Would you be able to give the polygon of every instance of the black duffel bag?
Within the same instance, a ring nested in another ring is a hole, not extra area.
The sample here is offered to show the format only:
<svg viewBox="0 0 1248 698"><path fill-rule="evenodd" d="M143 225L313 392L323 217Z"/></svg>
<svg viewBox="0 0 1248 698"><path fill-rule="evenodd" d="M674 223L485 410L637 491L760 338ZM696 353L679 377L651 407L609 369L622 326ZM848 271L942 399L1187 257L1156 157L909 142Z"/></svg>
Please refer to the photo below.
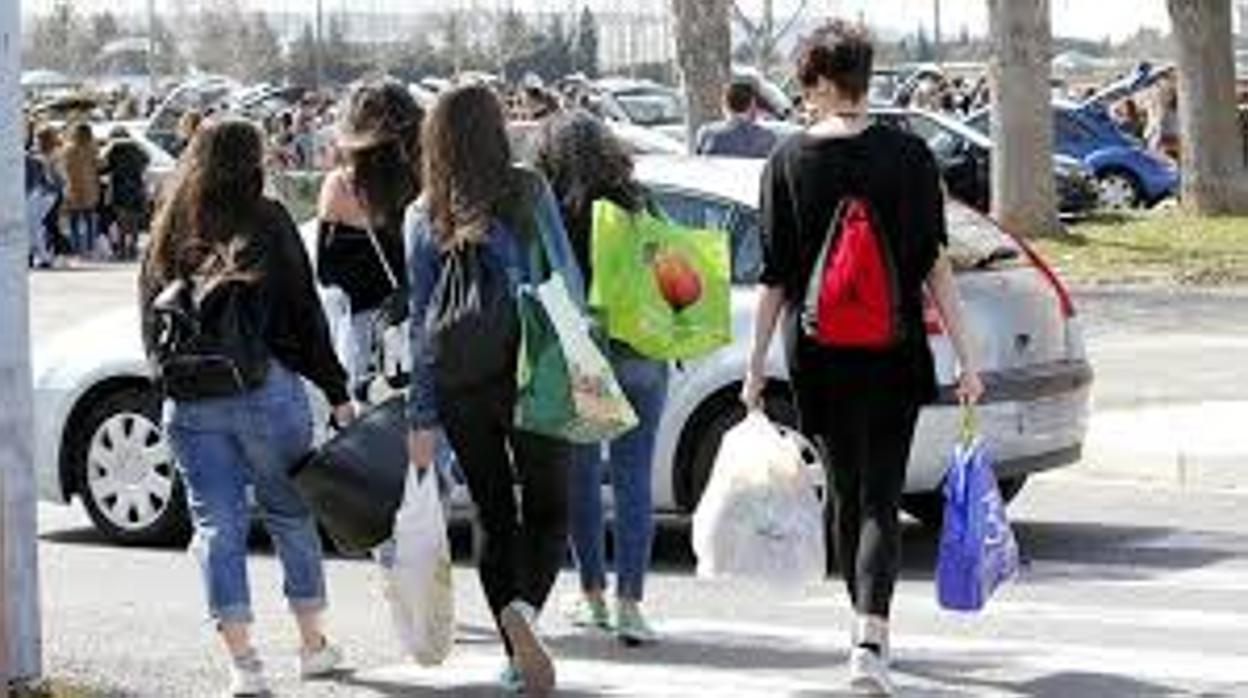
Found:
<svg viewBox="0 0 1248 698"><path fill-rule="evenodd" d="M369 410L294 467L291 473L295 486L340 552L347 554L364 554L392 537L394 520L402 500L408 468L406 402L402 396L395 396Z"/></svg>

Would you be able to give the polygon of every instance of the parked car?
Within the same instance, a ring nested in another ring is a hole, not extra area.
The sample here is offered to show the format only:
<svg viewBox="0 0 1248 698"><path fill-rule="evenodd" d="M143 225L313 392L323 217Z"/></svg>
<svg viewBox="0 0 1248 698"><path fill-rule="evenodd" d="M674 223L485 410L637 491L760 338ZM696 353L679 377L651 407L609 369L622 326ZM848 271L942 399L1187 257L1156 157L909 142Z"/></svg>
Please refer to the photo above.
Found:
<svg viewBox="0 0 1248 698"><path fill-rule="evenodd" d="M593 87L602 117L609 121L626 123L654 130L681 143L687 141L686 126L687 111L683 99L677 90L653 81L624 78L603 78L594 82Z"/></svg>
<svg viewBox="0 0 1248 698"><path fill-rule="evenodd" d="M989 211L991 199L991 157L993 145L988 137L953 118L939 113L913 109L889 108L873 108L870 114L878 122L914 133L926 140L936 158L951 194L981 212ZM1054 156L1053 174L1055 178L1060 213L1067 216L1086 215L1099 206L1099 190L1094 174L1078 159L1059 154Z"/></svg>
<svg viewBox="0 0 1248 698"><path fill-rule="evenodd" d="M1167 159L1150 151L1141 143L1121 130L1103 106L1095 102L1082 104L1066 101L1054 101L1054 127L1055 149L1057 153L1079 159L1093 172L1097 180L1101 206L1112 209L1148 208L1177 193L1180 177L1177 167ZM989 110L981 110L967 119L967 125L985 135L990 133L991 126Z"/></svg>
<svg viewBox="0 0 1248 698"><path fill-rule="evenodd" d="M160 427L160 405L142 357L136 309L127 308L76 327L39 350L35 357L37 463L42 498L63 504L79 497L98 528L110 539L126 543L162 542L186 533L186 513L174 464ZM1078 318L1067 291L1052 270L1032 250L965 205L950 200L947 209L951 248L987 390L980 412L981 427L998 457L998 473L1007 498L1016 496L1030 474L1078 461L1087 427L1091 375ZM667 408L661 420L655 454L654 502L658 511L682 515L694 510L709 475L722 435L743 416L737 397L747 358L762 259L758 209L761 161L678 157L639 158L638 174L670 216L686 224L723 230L729 238L733 263L732 343L702 359L674 364ZM939 490L959 422L953 388L955 367L953 349L933 315L927 326L942 390L940 403L923 411L906 486L905 510L928 523L939 522L942 502ZM817 449L796 431L796 411L786 386L787 374L778 341L769 357L767 410L789 430L811 468L822 467ZM328 414L322 399L313 391L317 415Z"/></svg>

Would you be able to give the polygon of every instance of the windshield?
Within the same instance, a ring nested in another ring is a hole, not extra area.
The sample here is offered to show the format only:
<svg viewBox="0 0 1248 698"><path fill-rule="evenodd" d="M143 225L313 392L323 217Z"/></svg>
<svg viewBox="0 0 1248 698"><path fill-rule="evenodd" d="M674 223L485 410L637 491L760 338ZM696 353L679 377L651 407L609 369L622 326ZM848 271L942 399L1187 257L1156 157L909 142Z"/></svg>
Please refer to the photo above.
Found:
<svg viewBox="0 0 1248 698"><path fill-rule="evenodd" d="M955 269L961 271L976 269L999 269L1013 267L1024 263L1022 251L1016 242L1002 231L988 218L963 205L951 204L946 207L946 219L949 236L949 246L947 252Z"/></svg>
<svg viewBox="0 0 1248 698"><path fill-rule="evenodd" d="M655 90L635 90L615 93L615 97L628 118L631 122L644 126L679 125L685 121L685 111L678 97L672 93Z"/></svg>

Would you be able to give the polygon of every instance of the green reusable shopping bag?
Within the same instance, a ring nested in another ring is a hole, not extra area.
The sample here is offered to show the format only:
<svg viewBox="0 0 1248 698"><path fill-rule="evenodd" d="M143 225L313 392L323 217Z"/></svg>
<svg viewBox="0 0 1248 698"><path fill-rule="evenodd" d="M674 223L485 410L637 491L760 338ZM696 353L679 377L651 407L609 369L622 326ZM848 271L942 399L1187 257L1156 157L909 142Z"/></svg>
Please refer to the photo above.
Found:
<svg viewBox="0 0 1248 698"><path fill-rule="evenodd" d="M700 357L731 342L731 308L730 304L731 264L727 232L689 228L644 212L632 213L607 200L594 202L591 247L593 274L589 303L602 318L608 334L646 356L667 361Z"/></svg>

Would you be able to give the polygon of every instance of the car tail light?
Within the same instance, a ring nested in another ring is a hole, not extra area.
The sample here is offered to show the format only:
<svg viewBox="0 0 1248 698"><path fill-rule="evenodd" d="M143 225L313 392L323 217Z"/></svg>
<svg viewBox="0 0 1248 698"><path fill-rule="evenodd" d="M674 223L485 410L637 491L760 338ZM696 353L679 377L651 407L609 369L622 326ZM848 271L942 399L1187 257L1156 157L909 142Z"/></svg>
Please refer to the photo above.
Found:
<svg viewBox="0 0 1248 698"><path fill-rule="evenodd" d="M923 296L923 320L925 331L928 336L938 336L944 334L944 328L938 311L930 295L925 292Z"/></svg>
<svg viewBox="0 0 1248 698"><path fill-rule="evenodd" d="M1023 238L1009 231L1005 231L1019 246L1032 264L1048 282L1058 297L1061 312L1065 318L1075 317L1075 309L1069 290L1053 269L1043 258L1034 247Z"/></svg>

